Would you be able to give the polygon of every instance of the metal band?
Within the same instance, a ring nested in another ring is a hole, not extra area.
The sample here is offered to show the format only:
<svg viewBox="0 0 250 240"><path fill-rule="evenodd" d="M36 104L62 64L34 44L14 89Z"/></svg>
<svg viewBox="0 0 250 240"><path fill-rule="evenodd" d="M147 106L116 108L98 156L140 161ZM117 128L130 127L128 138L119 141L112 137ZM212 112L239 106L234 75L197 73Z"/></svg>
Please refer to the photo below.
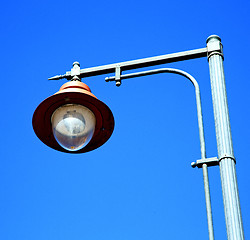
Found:
<svg viewBox="0 0 250 240"><path fill-rule="evenodd" d="M212 52L208 53L208 57L207 55L208 61L210 57L214 55L220 55L223 59L224 61L224 57L223 53L216 51L214 52Z"/></svg>
<svg viewBox="0 0 250 240"><path fill-rule="evenodd" d="M219 162L224 159L228 158L233 160L235 163L236 165L236 160L234 156L233 155L229 155L225 154L223 157L219 158Z"/></svg>

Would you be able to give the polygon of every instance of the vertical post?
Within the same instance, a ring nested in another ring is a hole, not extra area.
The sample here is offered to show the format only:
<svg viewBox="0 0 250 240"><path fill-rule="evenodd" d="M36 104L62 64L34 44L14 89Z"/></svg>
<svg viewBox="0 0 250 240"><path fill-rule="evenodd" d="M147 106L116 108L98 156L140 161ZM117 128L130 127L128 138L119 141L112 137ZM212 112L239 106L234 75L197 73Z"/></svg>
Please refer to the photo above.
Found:
<svg viewBox="0 0 250 240"><path fill-rule="evenodd" d="M217 146L220 170L223 199L225 216L227 233L227 238L230 240L243 240L244 236L242 220L240 206L235 164L232 141L229 117L224 74L223 61L223 57L221 41L219 37L214 34L207 39L207 45L209 66L211 83L214 113ZM216 50L220 46L220 51Z"/></svg>

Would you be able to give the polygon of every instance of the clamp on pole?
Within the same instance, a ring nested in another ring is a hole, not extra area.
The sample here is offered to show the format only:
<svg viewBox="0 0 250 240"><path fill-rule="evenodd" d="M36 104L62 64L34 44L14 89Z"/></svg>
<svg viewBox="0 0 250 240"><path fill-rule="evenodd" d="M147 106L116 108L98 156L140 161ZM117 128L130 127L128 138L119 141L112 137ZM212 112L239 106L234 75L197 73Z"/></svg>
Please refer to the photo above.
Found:
<svg viewBox="0 0 250 240"><path fill-rule="evenodd" d="M213 158L208 158L197 160L196 162L192 162L191 165L193 168L198 167L198 168L202 168L202 165L205 164L209 167L210 166L215 166L219 165L219 161L221 161L216 157L211 157Z"/></svg>
<svg viewBox="0 0 250 240"><path fill-rule="evenodd" d="M209 167L210 166L216 166L220 164L218 163L222 160L226 158L230 158L231 159L236 163L236 161L234 157L234 156L226 154L224 155L218 159L217 157L208 158L197 160L196 162L192 162L191 165L193 168L198 167L198 168L202 168L202 165L205 164Z"/></svg>
<svg viewBox="0 0 250 240"><path fill-rule="evenodd" d="M232 159L235 163L236 165L236 160L234 156L230 154L226 154L222 155L219 159L219 162L222 160L227 158Z"/></svg>

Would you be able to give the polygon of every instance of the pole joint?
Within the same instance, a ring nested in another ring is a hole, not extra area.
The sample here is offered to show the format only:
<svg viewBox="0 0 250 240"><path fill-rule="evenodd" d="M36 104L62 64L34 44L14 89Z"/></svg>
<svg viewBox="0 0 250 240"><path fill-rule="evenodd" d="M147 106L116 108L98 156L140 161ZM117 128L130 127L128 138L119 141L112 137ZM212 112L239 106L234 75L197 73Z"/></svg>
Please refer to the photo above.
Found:
<svg viewBox="0 0 250 240"><path fill-rule="evenodd" d="M208 60L211 56L216 55L220 55L224 60L223 50L223 46L222 46L220 37L216 35L210 35L212 36L208 37L207 42L207 56Z"/></svg>

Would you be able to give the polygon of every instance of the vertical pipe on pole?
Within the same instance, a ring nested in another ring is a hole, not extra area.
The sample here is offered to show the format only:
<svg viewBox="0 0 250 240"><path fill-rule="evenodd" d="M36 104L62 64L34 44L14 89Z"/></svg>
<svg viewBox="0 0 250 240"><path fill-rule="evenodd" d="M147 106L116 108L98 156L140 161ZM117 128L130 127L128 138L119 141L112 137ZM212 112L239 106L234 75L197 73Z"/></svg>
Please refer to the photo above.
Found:
<svg viewBox="0 0 250 240"><path fill-rule="evenodd" d="M190 75L185 76L190 78L189 79L193 84L195 88L196 98L197 111L198 121L199 131L200 141L201 157L202 159L206 159L206 149L205 144L204 127L203 122L202 109L200 93L199 85L191 75ZM208 228L209 240L214 240L213 220L212 217L211 198L210 194L209 181L207 164L203 164L202 166L203 172L203 177L204 187L206 206L207 218Z"/></svg>
<svg viewBox="0 0 250 240"><path fill-rule="evenodd" d="M127 74L120 76L120 79L123 79L143 76L161 73L165 73L165 72L178 74L185 77L189 80L190 80L193 85L195 89L196 102L197 110L198 122L199 132L200 146L201 154L201 158L205 160L206 158L206 151L205 142L204 129L203 122L202 109L200 91L199 85L195 78L186 72L178 69L168 68L163 68L159 69L156 69L147 71L128 74ZM214 240L214 236L213 223L212 215L211 200L209 186L209 182L207 164L204 163L202 166L203 172L204 187L205 193L205 197L207 214L208 230L209 236L209 240ZM116 77L111 77L104 79L107 81L116 80Z"/></svg>
<svg viewBox="0 0 250 240"><path fill-rule="evenodd" d="M204 188L205 194L206 207L207 213L208 230L209 236L209 240L214 240L213 222L212 217L211 200L210 194L209 183L208 173L207 164L204 164L202 165L203 173Z"/></svg>
<svg viewBox="0 0 250 240"><path fill-rule="evenodd" d="M231 131L229 117L228 106L226 92L223 62L223 58L221 41L219 37L215 35L211 35L207 40L208 57L210 74L212 94L214 113L217 146L220 170L223 199L225 216L227 233L227 238L230 240L243 240L244 236L238 190L234 155L233 150ZM213 49L218 49L219 44L221 51L215 50Z"/></svg>

